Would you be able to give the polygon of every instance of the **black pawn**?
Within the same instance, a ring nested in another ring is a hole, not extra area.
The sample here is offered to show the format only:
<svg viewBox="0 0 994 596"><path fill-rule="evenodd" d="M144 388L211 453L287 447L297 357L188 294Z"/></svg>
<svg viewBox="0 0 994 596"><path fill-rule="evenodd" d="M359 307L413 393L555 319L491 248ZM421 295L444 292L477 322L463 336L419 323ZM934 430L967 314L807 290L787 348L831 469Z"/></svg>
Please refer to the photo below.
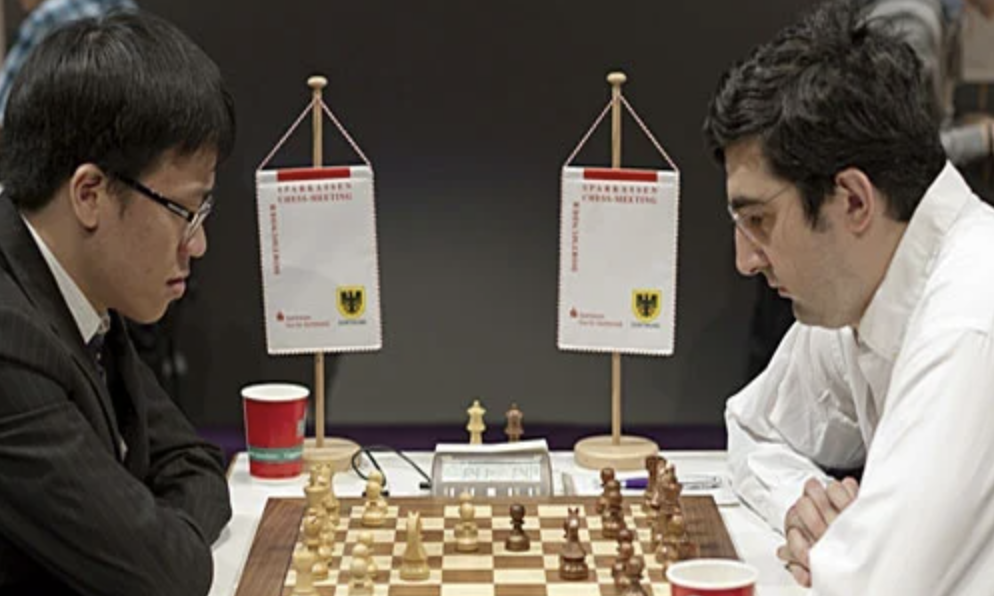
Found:
<svg viewBox="0 0 994 596"><path fill-rule="evenodd" d="M508 536L505 541L505 549L512 552L522 552L530 550L530 540L527 534L523 529L525 510L524 506L520 504L514 504L510 506L510 513L512 528Z"/></svg>

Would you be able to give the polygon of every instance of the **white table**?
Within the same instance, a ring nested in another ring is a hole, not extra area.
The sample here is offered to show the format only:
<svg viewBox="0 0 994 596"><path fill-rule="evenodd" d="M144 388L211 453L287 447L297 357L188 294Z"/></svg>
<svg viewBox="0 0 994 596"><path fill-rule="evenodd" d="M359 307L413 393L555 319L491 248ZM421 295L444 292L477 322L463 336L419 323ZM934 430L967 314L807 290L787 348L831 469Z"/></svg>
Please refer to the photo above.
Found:
<svg viewBox="0 0 994 596"><path fill-rule="evenodd" d="M797 585L775 556L775 549L783 540L749 509L741 505L727 487L727 471L724 451L679 451L662 453L668 460L674 462L680 478L698 475L715 475L723 479L724 487L714 492L723 519L740 557L757 568L760 575L758 596L778 596L803 595L809 592ZM240 452L232 462L229 480L233 512L232 520L214 546L214 579L210 596L230 596L234 593L268 497L302 497L306 475L290 481L273 482L256 480L249 475L247 455ZM563 472L573 479L577 494L599 494L598 472L579 468L575 463L571 452L553 452L552 459L557 494L561 494ZM420 476L396 455L377 455L377 460L387 475L392 496L415 496L429 494L419 489ZM360 497L366 484L352 471L335 474L334 485L336 495L344 497ZM430 475L432 452L414 452L406 454Z"/></svg>

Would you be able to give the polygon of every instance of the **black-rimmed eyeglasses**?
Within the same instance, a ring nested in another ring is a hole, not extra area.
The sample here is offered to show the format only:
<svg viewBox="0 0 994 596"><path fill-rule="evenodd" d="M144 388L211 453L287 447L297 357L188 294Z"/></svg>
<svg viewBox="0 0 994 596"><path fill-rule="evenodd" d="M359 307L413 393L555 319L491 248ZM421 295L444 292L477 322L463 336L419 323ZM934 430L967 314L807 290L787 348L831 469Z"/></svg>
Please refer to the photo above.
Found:
<svg viewBox="0 0 994 596"><path fill-rule="evenodd" d="M195 212L174 201L169 199L139 182L128 177L118 175L117 177L122 183L164 207L172 213L184 219L187 223L182 240L184 245L190 241L200 228L213 209L214 201L213 195L209 195Z"/></svg>

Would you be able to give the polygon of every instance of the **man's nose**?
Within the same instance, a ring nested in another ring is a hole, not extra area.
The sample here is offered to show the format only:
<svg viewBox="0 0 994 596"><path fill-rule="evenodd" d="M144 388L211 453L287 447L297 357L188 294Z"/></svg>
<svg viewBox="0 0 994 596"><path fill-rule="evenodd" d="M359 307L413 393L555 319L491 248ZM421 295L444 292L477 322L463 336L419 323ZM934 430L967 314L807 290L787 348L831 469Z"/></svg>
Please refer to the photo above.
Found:
<svg viewBox="0 0 994 596"><path fill-rule="evenodd" d="M764 251L751 240L740 230L736 226L735 231L735 254L736 267L740 274L744 276L753 276L758 274L768 266L769 262Z"/></svg>
<svg viewBox="0 0 994 596"><path fill-rule="evenodd" d="M193 235L181 247L181 251L193 258L200 258L206 253L207 247L207 240L205 227L202 224Z"/></svg>

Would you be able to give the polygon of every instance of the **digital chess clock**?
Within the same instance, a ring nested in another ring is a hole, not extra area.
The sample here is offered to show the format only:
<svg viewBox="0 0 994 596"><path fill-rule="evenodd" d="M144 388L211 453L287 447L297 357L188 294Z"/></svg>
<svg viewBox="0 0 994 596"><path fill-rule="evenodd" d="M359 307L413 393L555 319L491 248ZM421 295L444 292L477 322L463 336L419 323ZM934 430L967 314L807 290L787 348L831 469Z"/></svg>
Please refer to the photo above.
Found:
<svg viewBox="0 0 994 596"><path fill-rule="evenodd" d="M437 496L456 497L464 491L478 497L551 496L553 492L551 462L546 440L541 439L507 443L487 444L437 444L432 465L432 495Z"/></svg>

